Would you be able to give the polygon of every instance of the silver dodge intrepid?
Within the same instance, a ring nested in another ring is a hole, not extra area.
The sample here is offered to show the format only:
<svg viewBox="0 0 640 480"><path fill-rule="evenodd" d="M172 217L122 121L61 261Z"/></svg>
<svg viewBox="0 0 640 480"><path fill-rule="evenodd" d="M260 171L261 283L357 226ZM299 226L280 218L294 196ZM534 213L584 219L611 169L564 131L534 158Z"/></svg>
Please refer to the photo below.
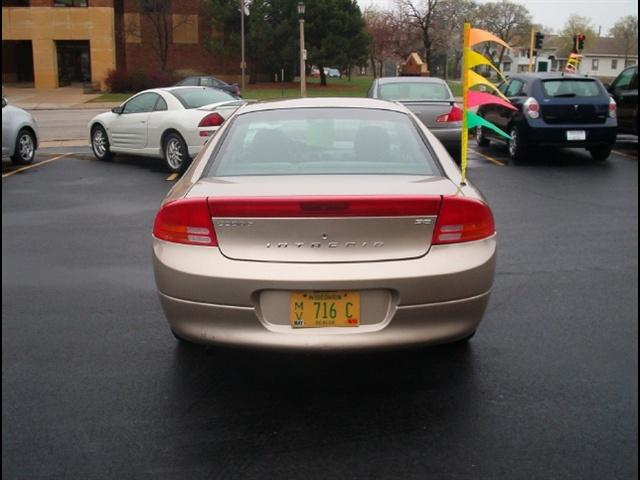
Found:
<svg viewBox="0 0 640 480"><path fill-rule="evenodd" d="M315 98L250 104L239 108L210 140L181 179L169 193L156 216L153 228L153 264L162 306L174 335L181 341L263 348L310 350L359 350L465 341L474 335L487 305L493 283L496 255L496 235L492 213L479 191L468 182L462 186L460 170L439 141L404 105L373 99Z"/></svg>

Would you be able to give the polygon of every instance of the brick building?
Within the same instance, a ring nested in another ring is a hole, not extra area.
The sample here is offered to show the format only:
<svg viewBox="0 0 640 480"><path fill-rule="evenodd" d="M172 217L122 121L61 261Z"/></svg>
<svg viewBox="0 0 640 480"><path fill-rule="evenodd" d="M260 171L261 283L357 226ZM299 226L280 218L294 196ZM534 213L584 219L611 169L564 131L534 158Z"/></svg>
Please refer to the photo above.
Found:
<svg viewBox="0 0 640 480"><path fill-rule="evenodd" d="M199 12L199 0L168 0L169 6L166 14L142 13L139 0L2 0L2 67L3 83L33 84L37 88L54 88L75 83L92 82L105 89L104 80L109 70L119 67L133 72L138 70L152 72L162 70L162 52L166 50L166 65L164 70L170 71L190 69L213 74L234 81L239 75L239 56L236 52L224 53L212 53L203 47L215 35L208 20ZM157 33L154 22L166 21L166 37ZM157 47L162 44L166 44L165 49Z"/></svg>

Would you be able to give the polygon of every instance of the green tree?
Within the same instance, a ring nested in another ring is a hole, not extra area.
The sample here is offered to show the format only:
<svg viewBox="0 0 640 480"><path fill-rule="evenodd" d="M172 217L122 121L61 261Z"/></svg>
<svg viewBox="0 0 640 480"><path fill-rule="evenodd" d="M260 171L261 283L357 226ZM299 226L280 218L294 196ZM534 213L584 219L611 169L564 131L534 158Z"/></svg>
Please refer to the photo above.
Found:
<svg viewBox="0 0 640 480"><path fill-rule="evenodd" d="M340 66L342 69L364 63L367 59L370 38L365 31L364 19L356 0L318 0L307 3L305 18L305 40L307 44L309 62L317 65L320 71L321 85L326 85L326 77L324 73L324 67Z"/></svg>

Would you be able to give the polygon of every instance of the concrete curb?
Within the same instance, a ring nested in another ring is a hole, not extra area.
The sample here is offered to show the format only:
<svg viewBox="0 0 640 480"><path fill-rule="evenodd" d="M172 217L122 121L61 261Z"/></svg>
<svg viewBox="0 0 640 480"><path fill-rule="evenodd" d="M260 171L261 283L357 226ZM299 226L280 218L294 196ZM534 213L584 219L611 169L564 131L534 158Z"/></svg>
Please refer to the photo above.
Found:
<svg viewBox="0 0 640 480"><path fill-rule="evenodd" d="M79 110L84 109L88 110L93 109L103 109L108 110L121 104L121 102L96 103L66 104L46 104L42 103L38 104L32 104L17 102L12 102L12 105L29 111L50 110Z"/></svg>

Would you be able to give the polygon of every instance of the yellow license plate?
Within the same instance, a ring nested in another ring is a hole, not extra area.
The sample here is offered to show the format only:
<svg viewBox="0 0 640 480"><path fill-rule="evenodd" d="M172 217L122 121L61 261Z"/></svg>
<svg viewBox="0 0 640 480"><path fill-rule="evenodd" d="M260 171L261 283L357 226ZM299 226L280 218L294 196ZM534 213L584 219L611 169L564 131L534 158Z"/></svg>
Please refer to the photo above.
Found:
<svg viewBox="0 0 640 480"><path fill-rule="evenodd" d="M292 292L290 296L290 323L293 328L343 327L357 327L360 323L360 293L352 291L327 291L319 292L310 291L306 292Z"/></svg>

